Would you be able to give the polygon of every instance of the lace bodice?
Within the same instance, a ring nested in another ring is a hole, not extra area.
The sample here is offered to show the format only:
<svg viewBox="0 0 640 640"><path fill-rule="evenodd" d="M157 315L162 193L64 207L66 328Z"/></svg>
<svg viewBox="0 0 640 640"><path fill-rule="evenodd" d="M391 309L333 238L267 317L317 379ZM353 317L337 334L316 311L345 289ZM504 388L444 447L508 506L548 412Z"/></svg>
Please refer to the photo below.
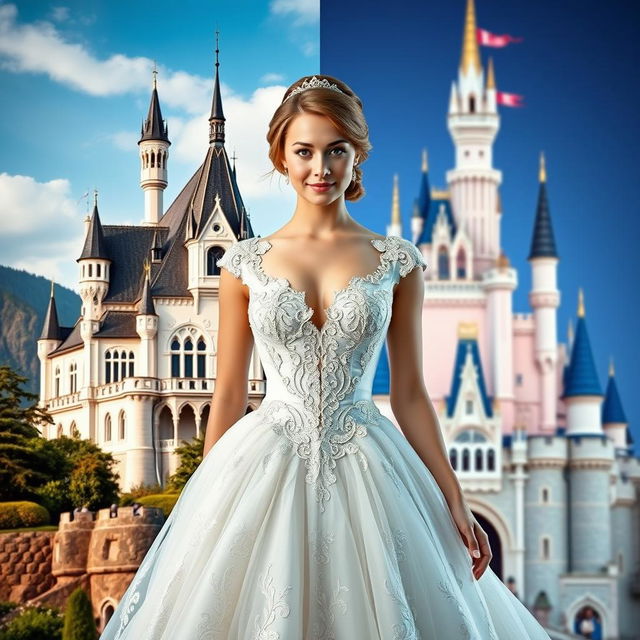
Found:
<svg viewBox="0 0 640 640"><path fill-rule="evenodd" d="M269 276L262 268L262 256L272 245L258 236L242 240L231 246L217 262L246 284L250 290L248 314L258 353L266 375L267 392L259 409L277 432L283 434L282 446L293 447L297 455L306 460L308 482L317 484L317 498L321 504L330 497L326 486L335 482L334 470L337 459L347 454L355 454L365 469L367 462L357 446L357 439L366 436L368 425L381 415L372 399L372 387L376 366L391 318L394 285L419 264L425 270L426 264L417 246L405 239L394 235L370 240L380 254L379 266L367 276L354 276L344 288L335 291L333 302L325 311L326 321L320 329L311 321L315 311L306 304L304 292L294 289L286 278Z"/></svg>

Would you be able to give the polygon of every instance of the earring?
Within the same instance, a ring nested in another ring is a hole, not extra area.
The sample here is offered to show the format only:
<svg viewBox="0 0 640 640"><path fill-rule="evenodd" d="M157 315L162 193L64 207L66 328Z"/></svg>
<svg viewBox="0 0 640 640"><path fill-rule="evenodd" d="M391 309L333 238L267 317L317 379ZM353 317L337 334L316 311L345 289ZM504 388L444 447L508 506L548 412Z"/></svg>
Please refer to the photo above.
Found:
<svg viewBox="0 0 640 640"><path fill-rule="evenodd" d="M287 185L288 183L289 185L289 181L288 170L289 169L285 168L286 180L285 180Z"/></svg>
<svg viewBox="0 0 640 640"><path fill-rule="evenodd" d="M356 168L356 164L354 164L352 175L352 182L357 182L357 176L355 166Z"/></svg>

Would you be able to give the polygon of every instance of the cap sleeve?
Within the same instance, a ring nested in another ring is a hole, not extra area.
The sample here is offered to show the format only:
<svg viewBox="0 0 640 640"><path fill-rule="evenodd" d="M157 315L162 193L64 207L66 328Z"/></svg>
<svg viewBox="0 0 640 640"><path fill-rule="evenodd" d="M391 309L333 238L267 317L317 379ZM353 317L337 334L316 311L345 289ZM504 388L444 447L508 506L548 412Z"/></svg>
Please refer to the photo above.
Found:
<svg viewBox="0 0 640 640"><path fill-rule="evenodd" d="M399 239L397 256L398 270L399 277L404 277L416 267L420 265L423 271L426 269L427 265L421 252L412 242L403 238Z"/></svg>
<svg viewBox="0 0 640 640"><path fill-rule="evenodd" d="M241 269L243 252L240 241L229 246L221 257L217 259L217 265L224 268L238 278L242 279L242 273Z"/></svg>

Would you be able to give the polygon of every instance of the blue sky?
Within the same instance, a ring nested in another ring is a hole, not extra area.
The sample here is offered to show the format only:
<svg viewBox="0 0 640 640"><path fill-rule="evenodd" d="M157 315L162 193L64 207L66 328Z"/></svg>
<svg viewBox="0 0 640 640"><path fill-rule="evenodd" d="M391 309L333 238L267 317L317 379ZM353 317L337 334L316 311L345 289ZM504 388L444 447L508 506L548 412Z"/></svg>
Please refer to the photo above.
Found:
<svg viewBox="0 0 640 640"><path fill-rule="evenodd" d="M640 452L640 402L635 386L638 377L640 290L636 282L640 272L640 185L636 155L640 140L636 111L640 100L636 66L640 55L638 2L603 3L595 0L476 0L477 25L492 32L522 37L524 41L501 49L480 48L483 64L493 55L498 90L524 95L524 108L499 107L501 126L494 145L494 167L502 171L502 247L518 273L519 286L514 293L514 312L530 312L531 268L527 261L537 199L539 151L546 152L549 200L559 257L558 277L561 300L558 316L558 341L566 342L569 319L575 323L579 286L584 290L587 326L603 392L606 384L609 357L613 355L618 386L636 444ZM431 185L444 189L446 171L454 167L454 148L445 123L452 80L457 80L466 1L397 0L392 3L377 3L373 12L369 0L348 0L349 14L358 21L345 21L344 2L323 0L321 11L321 72L339 77L350 85L363 101L374 149L363 167L367 196L348 207L356 219L382 233L389 218L393 173L398 173L405 234L408 238L412 201L418 194L421 148L428 148Z"/></svg>
<svg viewBox="0 0 640 640"><path fill-rule="evenodd" d="M147 3L81 2L0 2L0 81L3 97L0 107L0 249L2 263L56 279L60 283L77 290L77 256L81 251L87 203L81 195L97 187L101 217L104 224L138 224L143 218L143 193L139 186L138 140L141 122L148 110L154 60L158 68L158 89L170 136L169 185L164 194L167 208L204 158L208 142L208 122L213 86L215 31L220 30L220 69L229 154L236 152L238 175L246 206L261 233L274 222L268 212L281 211L280 221L293 209L294 197L283 181L260 179L270 169L265 134L269 120L287 86L303 75L319 72L319 4L315 1L214 2L155 2L152 11Z"/></svg>
<svg viewBox="0 0 640 640"><path fill-rule="evenodd" d="M211 96L216 28L220 30L220 65L229 154L236 150L239 182L257 233L265 235L283 224L293 211L294 198L283 182L260 179L269 169L265 136L267 123L286 87L298 77L319 71L340 77L362 97L374 147L364 167L367 197L347 206L356 219L383 234L389 217L393 174L398 172L404 223L408 225L412 201L417 196L421 148L428 147L432 187L445 187L444 173L453 166L453 147L445 125L448 96L459 62L465 0L377 3L373 12L369 0L322 0L303 0L184 2L127 3L62 0L58 2L0 2L0 139L0 262L53 278L71 288L77 288L76 258L81 248L86 201L79 198L89 189L98 188L101 216L105 224L138 224L143 216L137 147L140 124L148 108L154 59L158 66L158 90L171 141L166 208L204 158ZM635 326L639 308L635 277L640 271L638 250L640 185L634 151L639 141L635 112L639 91L634 64L639 57L635 3L582 1L476 0L479 27L523 37L524 41L501 50L482 48L483 62L493 53L498 89L524 95L524 109L500 107L501 127L494 149L494 166L503 171L503 248L518 271L519 286L514 295L514 311L529 312L530 269L527 258L536 203L538 154L546 151L549 198L559 254L559 340L565 342L568 320L575 317L578 287L584 287L588 328L601 382L605 384L609 356L613 354L622 398L636 441L640 442L640 402L634 392L640 340Z"/></svg>

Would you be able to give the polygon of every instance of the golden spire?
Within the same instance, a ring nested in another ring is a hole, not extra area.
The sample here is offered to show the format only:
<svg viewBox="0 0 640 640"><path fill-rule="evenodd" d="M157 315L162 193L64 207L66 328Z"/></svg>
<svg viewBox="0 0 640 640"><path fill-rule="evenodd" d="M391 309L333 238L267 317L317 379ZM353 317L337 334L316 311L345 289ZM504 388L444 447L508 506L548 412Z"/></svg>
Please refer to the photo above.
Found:
<svg viewBox="0 0 640 640"><path fill-rule="evenodd" d="M149 258L145 258L143 265L143 267L145 271L146 278L149 278L150 266L148 259Z"/></svg>
<svg viewBox="0 0 640 640"><path fill-rule="evenodd" d="M479 73L481 69L479 50L477 40L476 22L474 0L467 0L467 4L463 37L463 43L460 67L464 74L470 66L474 67L475 71Z"/></svg>
<svg viewBox="0 0 640 640"><path fill-rule="evenodd" d="M489 57L488 68L488 72L486 86L487 89L496 89L493 61L492 57Z"/></svg>
<svg viewBox="0 0 640 640"><path fill-rule="evenodd" d="M545 163L544 152L542 151L540 152L539 171L539 182L546 182L546 167Z"/></svg>
<svg viewBox="0 0 640 640"><path fill-rule="evenodd" d="M584 317L585 315L584 296L582 288L580 286L579 292L578 313L577 311L578 317Z"/></svg>
<svg viewBox="0 0 640 640"><path fill-rule="evenodd" d="M394 179L392 201L392 208L391 223L399 225L401 224L401 219L399 198L398 173L394 174Z"/></svg>
<svg viewBox="0 0 640 640"><path fill-rule="evenodd" d="M615 373L614 367L613 358L614 357L610 356L609 375L610 377L614 377Z"/></svg>
<svg viewBox="0 0 640 640"><path fill-rule="evenodd" d="M422 172L428 172L428 160L427 149L423 147L422 156Z"/></svg>

